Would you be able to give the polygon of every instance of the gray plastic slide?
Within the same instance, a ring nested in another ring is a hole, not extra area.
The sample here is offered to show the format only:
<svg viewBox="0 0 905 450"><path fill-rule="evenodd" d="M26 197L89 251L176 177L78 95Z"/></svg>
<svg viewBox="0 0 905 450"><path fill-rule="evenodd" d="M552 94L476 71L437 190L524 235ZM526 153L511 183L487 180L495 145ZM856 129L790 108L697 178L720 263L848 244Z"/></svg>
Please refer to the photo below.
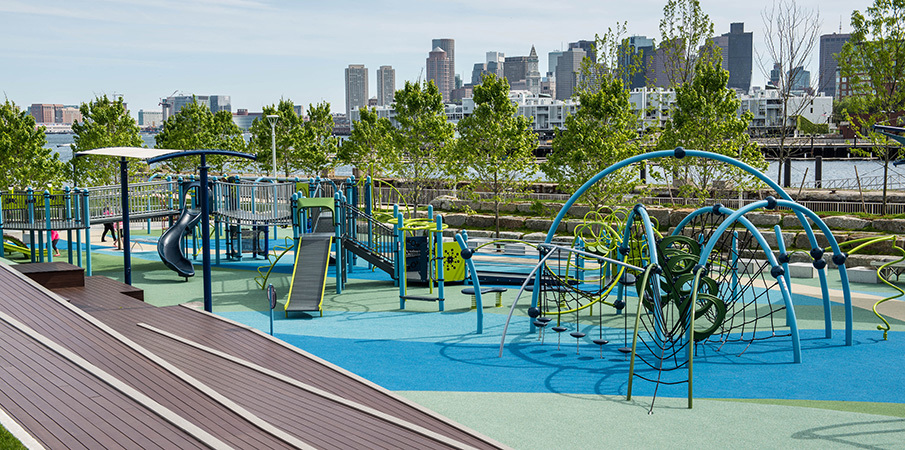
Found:
<svg viewBox="0 0 905 450"><path fill-rule="evenodd" d="M183 253L181 243L181 238L190 231L195 226L202 216L201 209L194 209L184 208L175 224L164 232L158 242L157 249L162 262L170 269L176 272L183 277L192 277L195 273L192 263Z"/></svg>

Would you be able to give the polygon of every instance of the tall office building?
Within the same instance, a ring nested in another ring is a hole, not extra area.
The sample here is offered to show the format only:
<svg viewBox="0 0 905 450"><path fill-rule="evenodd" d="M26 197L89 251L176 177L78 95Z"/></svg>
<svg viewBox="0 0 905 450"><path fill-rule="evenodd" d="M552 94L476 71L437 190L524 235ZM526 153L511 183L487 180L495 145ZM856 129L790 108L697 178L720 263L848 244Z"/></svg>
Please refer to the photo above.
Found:
<svg viewBox="0 0 905 450"><path fill-rule="evenodd" d="M587 55L586 51L578 47L570 47L567 51L562 54L557 61L556 70L556 100L562 100L569 99L573 95L578 84L581 62Z"/></svg>
<svg viewBox="0 0 905 450"><path fill-rule="evenodd" d="M569 49L580 49L585 52L585 55L595 61L596 61L596 52L595 48L596 44L595 41L581 40L575 42L569 43Z"/></svg>
<svg viewBox="0 0 905 450"><path fill-rule="evenodd" d="M810 72L806 70L803 66L798 66L791 70L788 78L791 78L792 83L791 88L792 91L808 91L811 87L811 81Z"/></svg>
<svg viewBox="0 0 905 450"><path fill-rule="evenodd" d="M648 73L654 52L654 40L645 36L630 36L624 43L629 47L620 53L618 64L620 68L634 66L636 70L623 81L628 88L632 89L646 87L647 81Z"/></svg>
<svg viewBox="0 0 905 450"><path fill-rule="evenodd" d="M779 87L781 82L782 74L782 69L781 64L775 62L772 70L771 68L770 76L768 84L774 87Z"/></svg>
<svg viewBox="0 0 905 450"><path fill-rule="evenodd" d="M346 106L345 110L347 118L351 117L351 111L367 106L369 96L368 91L368 76L367 69L364 65L358 64L351 64L345 70L345 90Z"/></svg>
<svg viewBox="0 0 905 450"><path fill-rule="evenodd" d="M524 80L529 91L536 94L539 93L540 74L538 68L538 57L534 46L532 45L530 52L528 56L520 56L506 57L504 65L504 77L512 84Z"/></svg>
<svg viewBox="0 0 905 450"><path fill-rule="evenodd" d="M547 78L555 78L556 70L559 57L562 56L564 52L560 50L561 51L553 51L548 53L548 65Z"/></svg>
<svg viewBox="0 0 905 450"><path fill-rule="evenodd" d="M427 71L427 79L433 81L438 88L442 96L444 102L449 101L454 81L454 74L450 70L451 62L445 50L438 46L431 51L426 61Z"/></svg>
<svg viewBox="0 0 905 450"><path fill-rule="evenodd" d="M504 69L504 77L511 83L526 79L527 69L527 64L528 56L511 56L505 58Z"/></svg>
<svg viewBox="0 0 905 450"><path fill-rule="evenodd" d="M381 66L377 71L377 102L378 106L389 106L394 102L395 88L395 70L390 66Z"/></svg>
<svg viewBox="0 0 905 450"><path fill-rule="evenodd" d="M826 96L837 97L838 92L837 87L837 75L838 63L836 57L841 51L844 45L850 38L851 34L840 34L834 33L820 36L819 63L819 79L817 88L819 92L824 92Z"/></svg>
<svg viewBox="0 0 905 450"><path fill-rule="evenodd" d="M722 55L722 68L729 71L728 87L747 93L750 89L753 63L753 32L744 32L744 23L730 23L730 32L711 39L715 45L721 49Z"/></svg>
<svg viewBox="0 0 905 450"><path fill-rule="evenodd" d="M456 73L455 68L455 40L450 38L432 39L432 48L436 48L438 47L444 50L448 59L448 66L450 85L450 92L453 88Z"/></svg>

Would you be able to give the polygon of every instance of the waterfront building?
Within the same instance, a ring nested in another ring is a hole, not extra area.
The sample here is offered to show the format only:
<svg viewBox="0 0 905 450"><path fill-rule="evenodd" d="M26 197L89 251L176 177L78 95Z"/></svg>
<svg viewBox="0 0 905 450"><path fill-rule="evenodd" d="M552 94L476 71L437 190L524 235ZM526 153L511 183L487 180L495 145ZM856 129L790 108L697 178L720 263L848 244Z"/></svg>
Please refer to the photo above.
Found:
<svg viewBox="0 0 905 450"><path fill-rule="evenodd" d="M70 125L76 122L82 121L82 116L77 105L48 104L32 104L28 110L30 115L34 118L36 123L43 124L63 124Z"/></svg>
<svg viewBox="0 0 905 450"><path fill-rule="evenodd" d="M838 98L839 91L837 83L838 77L838 66L837 55L841 52L844 45L850 38L851 34L834 34L821 35L820 39L818 85L817 88L818 92L823 92L826 96Z"/></svg>
<svg viewBox="0 0 905 450"><path fill-rule="evenodd" d="M146 111L142 109L138 111L138 126L145 128L156 128L161 126L163 122L163 115L162 111Z"/></svg>
<svg viewBox="0 0 905 450"><path fill-rule="evenodd" d="M358 64L351 64L345 70L345 110L347 118L353 110L358 110L359 108L367 106L367 102L369 97L368 90L368 76L367 69L364 65Z"/></svg>
<svg viewBox="0 0 905 450"><path fill-rule="evenodd" d="M446 51L440 47L436 47L430 52L426 62L427 79L434 82L440 92L444 102L449 101L450 95L453 88L454 78L454 74L449 70L451 62Z"/></svg>
<svg viewBox="0 0 905 450"><path fill-rule="evenodd" d="M670 116L670 111L675 103L675 90L658 87L640 87L632 90L630 94L630 101L634 113L637 114L643 123L643 129L656 128L664 128L669 120Z"/></svg>
<svg viewBox="0 0 905 450"><path fill-rule="evenodd" d="M249 130L252 124L256 120L263 120L263 112L249 113L247 109L237 109L236 113L233 114L233 122L244 132Z"/></svg>
<svg viewBox="0 0 905 450"><path fill-rule="evenodd" d="M749 130L750 134L756 136L773 134L782 127L782 104L780 91L773 89L755 90L750 94L739 94L740 103L739 114L750 111L753 117ZM789 99L788 111L800 111L802 117L815 124L827 124L832 115L833 98L822 94L815 96L809 95L803 92L794 93ZM786 126L795 128L796 124L796 117L787 117Z"/></svg>
<svg viewBox="0 0 905 450"><path fill-rule="evenodd" d="M390 65L381 66L377 71L377 104L380 106L389 105L393 104L396 87L395 76L395 70Z"/></svg>
<svg viewBox="0 0 905 450"><path fill-rule="evenodd" d="M32 104L29 109L29 113L34 118L37 123L55 123L55 111L57 107L62 107L62 105L52 104Z"/></svg>
<svg viewBox="0 0 905 450"><path fill-rule="evenodd" d="M168 118L182 110L185 106L190 104L194 101L209 108L214 113L221 111L232 111L231 106L230 96L226 95L174 95L161 100L162 112L162 120L165 122Z"/></svg>

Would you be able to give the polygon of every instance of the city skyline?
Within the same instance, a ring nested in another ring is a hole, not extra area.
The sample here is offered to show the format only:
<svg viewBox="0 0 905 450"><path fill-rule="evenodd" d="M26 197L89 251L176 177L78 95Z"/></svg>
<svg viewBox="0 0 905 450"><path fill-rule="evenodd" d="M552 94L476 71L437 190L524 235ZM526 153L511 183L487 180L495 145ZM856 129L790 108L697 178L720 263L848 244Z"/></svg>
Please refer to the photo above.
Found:
<svg viewBox="0 0 905 450"><path fill-rule="evenodd" d="M395 69L397 90L407 81L425 78L425 61L434 38L455 38L455 73L470 81L473 64L485 61L487 52L496 51L511 55L525 55L533 44L538 51L540 74L548 72L548 53L565 48L571 42L592 38L627 20L627 35L659 36L658 26L665 0L635 2L629 5L588 2L499 2L491 4L468 1L439 4L404 1L378 6L362 2L358 6L246 0L163 1L153 5L129 0L99 2L50 0L39 5L17 0L0 3L0 36L12 44L0 51L0 91L23 109L34 103L75 104L92 100L95 95L123 95L135 117L139 110L159 111L159 100L177 93L204 95L216 93L231 96L233 108L257 111L284 98L305 106L327 100L334 112L345 112L344 68L359 63L372 70L387 64ZM764 86L766 78L756 54L763 45L761 12L767 3L730 5L724 2L701 1L702 10L713 20L715 37L727 32L731 22L745 22L745 31L752 31L755 50L751 85ZM851 10L866 10L869 0L846 1L799 1L801 7L814 8L819 5L822 21L821 34L836 32L848 33ZM818 49L806 69L818 74ZM373 82L369 92L377 92Z"/></svg>

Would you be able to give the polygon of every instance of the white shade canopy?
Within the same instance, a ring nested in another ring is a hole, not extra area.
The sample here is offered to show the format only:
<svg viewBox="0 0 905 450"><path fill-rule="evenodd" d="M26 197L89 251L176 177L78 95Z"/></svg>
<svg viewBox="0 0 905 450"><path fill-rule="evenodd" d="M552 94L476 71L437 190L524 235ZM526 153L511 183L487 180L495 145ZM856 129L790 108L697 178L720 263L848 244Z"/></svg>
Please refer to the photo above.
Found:
<svg viewBox="0 0 905 450"><path fill-rule="evenodd" d="M76 153L75 156L89 156L93 155L114 156L134 158L144 160L177 152L183 152L186 150L160 149L156 149L137 147L106 147L104 148L92 149Z"/></svg>

